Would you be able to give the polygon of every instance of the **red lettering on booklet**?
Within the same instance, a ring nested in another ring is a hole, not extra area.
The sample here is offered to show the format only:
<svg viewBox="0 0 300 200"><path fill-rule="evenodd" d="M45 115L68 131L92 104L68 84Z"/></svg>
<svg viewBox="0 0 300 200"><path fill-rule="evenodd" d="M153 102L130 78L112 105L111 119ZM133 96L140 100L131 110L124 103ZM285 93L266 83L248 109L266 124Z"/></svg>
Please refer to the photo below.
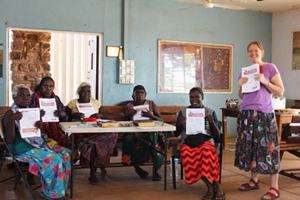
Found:
<svg viewBox="0 0 300 200"><path fill-rule="evenodd" d="M188 115L190 117L204 117L203 113L195 113L189 112Z"/></svg>
<svg viewBox="0 0 300 200"><path fill-rule="evenodd" d="M253 69L248 71L246 70L244 71L244 75L247 75L252 74L257 72L257 69Z"/></svg>
<svg viewBox="0 0 300 200"><path fill-rule="evenodd" d="M81 105L78 107L83 108L93 107L90 105Z"/></svg>
<svg viewBox="0 0 300 200"><path fill-rule="evenodd" d="M48 103L42 102L41 105L44 106L54 106L54 103L52 102Z"/></svg>

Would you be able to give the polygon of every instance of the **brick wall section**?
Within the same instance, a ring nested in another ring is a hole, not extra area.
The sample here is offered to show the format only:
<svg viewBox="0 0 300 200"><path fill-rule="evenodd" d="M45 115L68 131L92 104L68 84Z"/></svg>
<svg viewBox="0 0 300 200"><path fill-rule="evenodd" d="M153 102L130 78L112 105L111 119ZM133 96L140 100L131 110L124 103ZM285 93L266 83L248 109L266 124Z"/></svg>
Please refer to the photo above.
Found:
<svg viewBox="0 0 300 200"><path fill-rule="evenodd" d="M12 72L12 88L17 84L23 83L29 87L33 91L35 86L39 83L42 78L46 76L51 76L49 62L51 57L50 52L51 47L50 43L51 39L51 33L41 32L34 32L20 31L14 30L12 36L13 40L11 44L11 49L10 56L11 64L10 69Z"/></svg>

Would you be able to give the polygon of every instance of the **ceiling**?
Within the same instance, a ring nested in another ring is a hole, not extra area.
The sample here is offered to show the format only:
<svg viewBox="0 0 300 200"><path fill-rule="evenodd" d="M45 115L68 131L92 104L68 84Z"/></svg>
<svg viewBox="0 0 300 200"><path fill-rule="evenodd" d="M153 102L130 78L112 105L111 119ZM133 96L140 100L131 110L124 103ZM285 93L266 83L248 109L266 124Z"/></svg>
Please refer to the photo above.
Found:
<svg viewBox="0 0 300 200"><path fill-rule="evenodd" d="M260 11L265 12L269 12L274 13L287 11L296 9L300 8L300 0L266 0L262 1L250 0L210 0L213 2L211 3L230 5L238 6L247 7L248 10ZM203 0L169 0L172 1L183 2L192 4L191 5L191 7L196 5L203 4ZM184 5L183 9L189 6Z"/></svg>

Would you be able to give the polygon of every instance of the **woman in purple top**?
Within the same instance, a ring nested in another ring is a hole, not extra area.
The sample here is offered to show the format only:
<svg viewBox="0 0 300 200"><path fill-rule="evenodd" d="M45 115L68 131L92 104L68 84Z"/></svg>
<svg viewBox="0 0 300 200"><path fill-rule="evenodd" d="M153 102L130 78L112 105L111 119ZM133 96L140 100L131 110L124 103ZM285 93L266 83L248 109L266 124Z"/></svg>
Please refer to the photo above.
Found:
<svg viewBox="0 0 300 200"><path fill-rule="evenodd" d="M242 170L251 171L251 178L249 182L241 185L239 190L246 191L260 188L258 178L258 174L267 174L271 176L271 188L262 198L263 200L268 199L275 199L280 197L278 182L279 172L280 168L278 130L274 110L274 106L272 102L272 94L282 96L284 92L284 88L281 77L278 70L274 64L263 62L264 50L262 44L256 41L249 44L247 48L249 58L253 64L259 64L261 67L261 73L255 76L255 80L259 80L261 84L260 90L255 92L243 94L241 91L242 85L248 81L248 77L241 77L241 73L238 79L239 83L239 96L242 100L241 106L237 122L237 133L235 159L235 166Z"/></svg>

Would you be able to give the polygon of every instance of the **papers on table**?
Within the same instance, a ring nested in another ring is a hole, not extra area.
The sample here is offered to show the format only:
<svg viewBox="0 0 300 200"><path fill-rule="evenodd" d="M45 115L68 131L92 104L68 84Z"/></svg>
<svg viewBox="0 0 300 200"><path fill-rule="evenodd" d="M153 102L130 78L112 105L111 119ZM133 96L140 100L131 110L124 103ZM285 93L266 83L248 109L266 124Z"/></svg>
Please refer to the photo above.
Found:
<svg viewBox="0 0 300 200"><path fill-rule="evenodd" d="M132 107L138 112L133 116L133 120L146 120L150 118L147 117L143 117L142 115L142 111L146 111L149 110L149 105L139 105L141 106L136 106Z"/></svg>
<svg viewBox="0 0 300 200"><path fill-rule="evenodd" d="M260 90L260 81L254 79L254 75L259 74L260 72L260 65L258 64L253 64L255 65L250 65L252 66L242 68L242 77L247 77L248 79L247 83L243 84L242 87L242 93L249 93L254 92Z"/></svg>
<svg viewBox="0 0 300 200"><path fill-rule="evenodd" d="M186 134L189 135L199 134L200 133L205 134L205 110L204 108L198 109L200 108L195 109L191 109L187 108L186 110L187 114L186 119Z"/></svg>
<svg viewBox="0 0 300 200"><path fill-rule="evenodd" d="M89 117L95 113L94 109L91 103L78 103L77 104L76 103L78 110L80 113L84 113L85 115L85 117Z"/></svg>
<svg viewBox="0 0 300 200"><path fill-rule="evenodd" d="M40 120L40 109L38 108L23 108L18 111L22 113L22 117L20 121L19 119L20 125L20 133L22 138L35 137L41 137L41 130L34 126L36 122Z"/></svg>
<svg viewBox="0 0 300 200"><path fill-rule="evenodd" d="M55 98L40 98L39 101L40 109L43 109L45 111L45 115L42 118L43 122L59 122L59 118L54 115L54 111L58 109L57 108Z"/></svg>

